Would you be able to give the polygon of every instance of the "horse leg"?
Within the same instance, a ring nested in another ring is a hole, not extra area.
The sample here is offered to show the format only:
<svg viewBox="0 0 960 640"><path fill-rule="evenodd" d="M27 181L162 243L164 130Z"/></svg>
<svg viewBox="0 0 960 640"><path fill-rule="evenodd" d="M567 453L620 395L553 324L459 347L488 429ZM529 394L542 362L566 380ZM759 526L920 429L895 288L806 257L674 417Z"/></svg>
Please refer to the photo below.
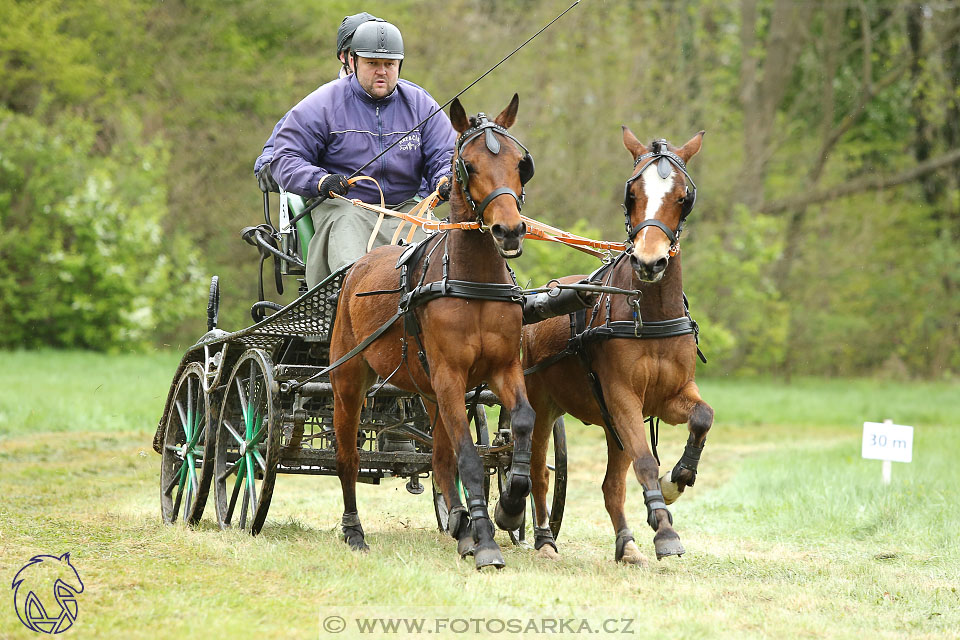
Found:
<svg viewBox="0 0 960 640"><path fill-rule="evenodd" d="M433 427L433 452L432 465L435 481L447 505L449 517L447 531L458 543L458 552L462 558L473 554L475 544L467 510L462 504L459 491L456 485L456 456L445 425L439 423ZM424 399L424 404L429 416L438 415L436 405Z"/></svg>
<svg viewBox="0 0 960 640"><path fill-rule="evenodd" d="M662 418L673 424L688 422L689 435L683 454L675 467L660 479L661 486L666 504L671 504L680 497L686 487L694 485L700 458L707 434L712 425L714 412L712 408L701 399L696 383L692 381L686 384L681 392L667 403Z"/></svg>
<svg viewBox="0 0 960 640"><path fill-rule="evenodd" d="M685 552L678 535L672 526L673 518L667 508L659 483L659 464L651 452L644 429L642 397L638 396L634 388L617 383L604 386L606 400L624 447L623 454L632 459L635 473L643 488L644 501L647 511L647 523L655 532L654 541L657 559L672 555L681 555Z"/></svg>
<svg viewBox="0 0 960 640"><path fill-rule="evenodd" d="M535 513L537 521L534 522L534 547L539 556L551 559L559 559L558 547L549 524L549 515L546 498L549 487L549 473L546 462L547 454L551 436L553 423L559 416L559 410L550 411L542 402L538 403L532 392L530 398L536 416L532 441L530 472Z"/></svg>
<svg viewBox="0 0 960 640"><path fill-rule="evenodd" d="M494 539L494 527L489 517L483 489L484 473L483 464L477 451L467 423L465 397L466 386L464 378L454 371L437 366L432 373L431 380L440 410L441 423L456 454L457 465L467 500L467 507L473 531L475 565L478 570L486 566L502 568L505 564L502 554Z"/></svg>
<svg viewBox="0 0 960 640"><path fill-rule="evenodd" d="M364 539L364 534L357 511L356 496L356 487L360 458L357 446L360 415L362 409L365 391L373 382L373 373L360 359L353 359L331 373L334 398L334 426L337 444L336 459L337 474L340 480L343 497L344 509L341 525L345 542L354 550L367 552L369 548Z"/></svg>
<svg viewBox="0 0 960 640"><path fill-rule="evenodd" d="M526 396L522 370L518 364L499 380L491 384L500 399L502 405L510 411L513 444L512 463L495 509L495 521L502 530L515 530L522 524L527 497L531 490L531 460L532 438L535 421L535 414Z"/></svg>
<svg viewBox="0 0 960 640"><path fill-rule="evenodd" d="M615 546L615 561L633 565L648 566L647 558L642 555L628 526L625 516L626 478L631 462L629 454L619 448L609 432L606 432L608 457L606 471L602 485L605 507L610 517L616 535Z"/></svg>

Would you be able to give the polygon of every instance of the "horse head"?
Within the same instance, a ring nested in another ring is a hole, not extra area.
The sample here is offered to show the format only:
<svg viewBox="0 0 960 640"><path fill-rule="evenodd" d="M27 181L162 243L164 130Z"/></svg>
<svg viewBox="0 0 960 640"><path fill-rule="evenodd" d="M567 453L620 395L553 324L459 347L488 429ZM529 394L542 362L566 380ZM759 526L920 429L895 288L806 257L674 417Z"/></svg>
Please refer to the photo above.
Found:
<svg viewBox="0 0 960 640"><path fill-rule="evenodd" d="M533 160L526 148L506 130L515 123L519 100L516 93L507 107L491 122L484 113L468 118L458 98L452 102L450 110L451 123L459 135L454 156L454 185L451 191L451 220L458 223L457 217L468 216L480 223L482 230L489 230L500 255L505 258L515 258L521 255L526 226L520 215L524 197L524 185L532 177L534 169Z"/></svg>
<svg viewBox="0 0 960 640"><path fill-rule="evenodd" d="M628 238L627 252L635 275L640 281L655 282L662 278L670 259L679 249L679 239L686 217L692 210L697 188L686 171L686 163L700 150L704 130L698 133L679 149L662 140L657 140L645 147L627 127L623 126L623 143L634 159L634 172L625 185L624 208Z"/></svg>

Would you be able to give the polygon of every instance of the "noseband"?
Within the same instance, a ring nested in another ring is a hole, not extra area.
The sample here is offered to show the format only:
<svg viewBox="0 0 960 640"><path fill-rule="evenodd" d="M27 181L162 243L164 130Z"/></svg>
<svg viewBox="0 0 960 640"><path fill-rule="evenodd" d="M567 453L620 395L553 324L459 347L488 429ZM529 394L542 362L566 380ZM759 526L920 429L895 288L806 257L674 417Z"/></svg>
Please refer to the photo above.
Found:
<svg viewBox="0 0 960 640"><path fill-rule="evenodd" d="M525 197L524 185L533 177L535 168L533 158L525 146L521 143L504 128L494 122L489 121L485 113L479 113L477 117L477 126L469 129L462 133L458 139L456 145L457 158L455 162L455 173L465 199L473 212L482 229L484 229L483 212L491 201L498 196L508 194L514 198L517 204L518 210L522 209ZM499 154L501 146L494 132L512 140L523 150L524 155L518 166L521 184L521 191L519 197L512 189L505 187L498 188L490 192L478 205L471 196L469 190L470 171L462 156L463 148L480 135L484 135L484 141L488 150L495 155Z"/></svg>
<svg viewBox="0 0 960 640"><path fill-rule="evenodd" d="M675 153L669 150L666 140L660 139L652 143L652 150L638 157L634 164L634 169L644 161L643 165L625 184L625 190L623 206L625 217L625 226L628 236L628 244L632 245L634 239L641 229L648 226L654 226L662 230L671 242L671 256L675 251L687 217L693 209L696 200L697 190L696 185L686 170L684 161ZM644 220L631 228L629 204L631 184L639 178L647 167L657 161L657 171L661 178L665 179L671 174L671 165L677 168L684 176L688 183L682 205L680 220L676 229L672 230L662 222L656 219Z"/></svg>

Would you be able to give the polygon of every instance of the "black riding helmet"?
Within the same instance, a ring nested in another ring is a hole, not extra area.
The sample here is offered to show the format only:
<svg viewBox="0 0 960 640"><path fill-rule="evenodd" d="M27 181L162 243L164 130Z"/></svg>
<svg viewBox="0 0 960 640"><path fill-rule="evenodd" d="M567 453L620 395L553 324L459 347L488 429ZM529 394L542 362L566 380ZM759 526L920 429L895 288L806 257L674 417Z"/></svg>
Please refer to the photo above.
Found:
<svg viewBox="0 0 960 640"><path fill-rule="evenodd" d="M352 38L357 28L362 24L369 21L375 21L380 19L366 12L360 12L360 13L344 17L337 33L337 44L336 55L338 59L341 53L346 49L350 48Z"/></svg>
<svg viewBox="0 0 960 640"><path fill-rule="evenodd" d="M404 56L404 47L400 30L394 25L383 20L377 19L360 25L355 32L351 46L355 67L357 57L400 60L401 69Z"/></svg>

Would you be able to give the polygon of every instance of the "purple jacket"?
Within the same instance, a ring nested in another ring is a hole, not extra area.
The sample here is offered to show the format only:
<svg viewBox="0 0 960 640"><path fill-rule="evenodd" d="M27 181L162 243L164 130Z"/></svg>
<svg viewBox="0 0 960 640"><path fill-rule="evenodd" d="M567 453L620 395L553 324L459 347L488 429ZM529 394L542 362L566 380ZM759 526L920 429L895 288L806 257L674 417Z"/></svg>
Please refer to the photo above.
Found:
<svg viewBox="0 0 960 640"><path fill-rule="evenodd" d="M329 173L350 175L439 107L436 102L423 88L401 79L394 92L380 100L375 100L358 84L355 74L323 85L305 98L289 112L276 136L276 145L271 167L274 178L285 190L307 197L318 197L318 182ZM431 190L435 189L440 178L450 174L456 134L446 114L441 111L362 172L379 181L387 204L398 204L417 195L423 178ZM370 181L361 181L352 187L349 195L369 203L379 202L379 193Z"/></svg>

